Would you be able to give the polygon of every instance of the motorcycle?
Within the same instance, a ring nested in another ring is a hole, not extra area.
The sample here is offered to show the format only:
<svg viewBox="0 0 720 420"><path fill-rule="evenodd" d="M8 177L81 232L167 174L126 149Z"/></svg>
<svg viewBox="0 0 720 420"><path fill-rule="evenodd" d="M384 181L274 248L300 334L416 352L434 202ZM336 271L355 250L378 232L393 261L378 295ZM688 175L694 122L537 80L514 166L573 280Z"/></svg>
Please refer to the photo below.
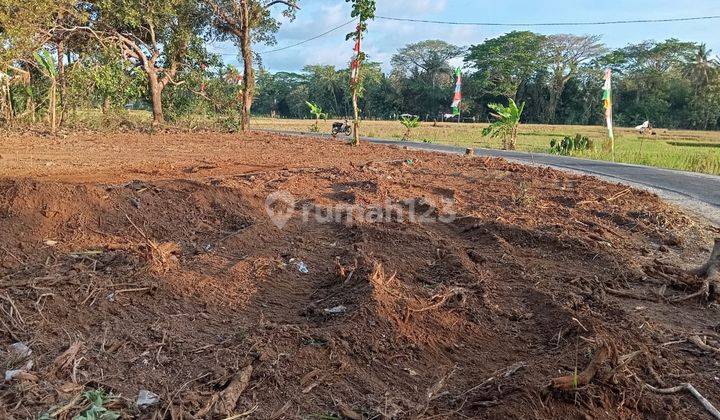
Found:
<svg viewBox="0 0 720 420"><path fill-rule="evenodd" d="M343 133L349 137L352 133L352 127L348 122L348 120L345 120L345 122L334 122L332 126L332 134L335 138L338 134Z"/></svg>

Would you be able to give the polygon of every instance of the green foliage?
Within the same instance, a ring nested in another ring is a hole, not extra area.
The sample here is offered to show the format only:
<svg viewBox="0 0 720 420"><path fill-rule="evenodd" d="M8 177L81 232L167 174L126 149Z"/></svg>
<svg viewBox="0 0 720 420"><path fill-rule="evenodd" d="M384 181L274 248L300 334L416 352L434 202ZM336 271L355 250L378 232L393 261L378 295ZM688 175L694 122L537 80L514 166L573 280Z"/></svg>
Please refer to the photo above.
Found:
<svg viewBox="0 0 720 420"><path fill-rule="evenodd" d="M84 20L81 6L76 8L77 0L34 0L30 1L16 0L0 0L0 69L4 69L6 65L11 64L16 60L32 60L35 51L42 48L50 29L57 25L60 21L71 16L76 19L76 23L81 24Z"/></svg>
<svg viewBox="0 0 720 420"><path fill-rule="evenodd" d="M100 107L105 112L122 110L128 103L140 101L147 97L147 77L145 73L127 61L119 59L119 52L115 50L103 50L86 55L66 68L67 95L64 101L65 106L75 109L83 107Z"/></svg>
<svg viewBox="0 0 720 420"><path fill-rule="evenodd" d="M324 113L321 107L314 103L306 101L307 106L310 108L310 112L315 118L315 123L310 127L311 132L319 132L319 119L327 119L328 116L327 113Z"/></svg>
<svg viewBox="0 0 720 420"><path fill-rule="evenodd" d="M404 141L410 139L411 129L416 128L420 126L420 120L419 116L415 115L409 115L405 114L401 116L400 123L407 129L402 140Z"/></svg>
<svg viewBox="0 0 720 420"><path fill-rule="evenodd" d="M497 120L483 130L483 136L494 138L500 138L503 143L503 149L515 150L517 131L525 105L524 102L518 107L513 99L508 99L509 103L507 106L500 104L490 104L487 106L495 112L492 116Z"/></svg>
<svg viewBox="0 0 720 420"><path fill-rule="evenodd" d="M103 390L102 389L85 391L82 396L85 404L88 407L83 410L83 412L73 417L73 420L116 420L121 418L121 414L117 412L108 409L104 406L112 401L112 397ZM50 412L45 412L38 417L39 420L50 420L55 418L51 416Z"/></svg>
<svg viewBox="0 0 720 420"><path fill-rule="evenodd" d="M519 86L547 64L547 57L543 56L543 48L544 36L527 31L515 31L470 47L468 54L465 58L465 62L477 70L474 77L478 79L482 90L492 95L516 99Z"/></svg>
<svg viewBox="0 0 720 420"><path fill-rule="evenodd" d="M576 151L583 151L591 149L593 145L592 141L587 137L577 133L575 137L566 136L561 140L554 139L550 141L550 153L560 155L572 155Z"/></svg>
<svg viewBox="0 0 720 420"><path fill-rule="evenodd" d="M327 113L324 113L321 107L314 103L313 103L306 101L307 106L310 108L310 113L317 119L327 119L328 116Z"/></svg>
<svg viewBox="0 0 720 420"><path fill-rule="evenodd" d="M34 52L34 56L39 67L42 72L48 77L53 79L57 78L58 72L57 65L54 60L50 53L46 50L42 50L38 52Z"/></svg>
<svg viewBox="0 0 720 420"><path fill-rule="evenodd" d="M639 42L608 52L597 36L559 34L543 35L527 31L514 31L479 43L466 50L441 40L426 40L399 47L391 60L392 71L386 74L379 63L368 62L361 51L360 81L351 86L349 70L325 65L309 65L300 72L270 73L259 67L252 112L289 117L306 117L310 99L329 116L345 117L354 113L352 97L357 97L359 117L395 120L401 110L430 120L449 110L453 84L452 70L447 62L462 55L470 70L463 81L463 114L486 120L493 111L484 105L511 100L524 105L523 122L592 125L604 124L601 97L603 70L612 67L616 125L632 127L649 119L656 128L720 129L720 64L715 54L704 44L673 39ZM58 108L64 111L101 106L123 112L126 105L146 106L152 98L148 91L150 69L155 69L162 88L162 104L169 118L232 116L240 107L239 95L247 84L230 83L226 77L237 70L225 67L205 49L211 34L238 42L240 38L230 23L223 24L207 0L94 0L80 3L72 0L0 0L0 70L11 75L18 69L31 73L31 85L14 81L9 87L13 111L19 119L47 112L53 82L60 82L52 28L77 26L90 27L106 39L101 43L88 32L54 33L65 36L64 49L68 56L66 71L58 90ZM272 13L268 6L283 5L283 14L293 16L297 1L279 2L248 0L252 43L274 44L280 13ZM347 0L363 34L376 12L376 0ZM213 0L224 11L237 11L241 0ZM512 138L512 128L490 128L500 138ZM119 34L139 47L140 53L126 42L121 48ZM143 58L155 60L143 67ZM347 35L348 40L356 36L356 30Z"/></svg>
<svg viewBox="0 0 720 420"><path fill-rule="evenodd" d="M403 126L407 128L407 129L416 128L420 125L420 120L419 116L418 116L405 115L401 116L400 122Z"/></svg>
<svg viewBox="0 0 720 420"><path fill-rule="evenodd" d="M449 63L451 59L462 56L464 49L440 40L429 40L407 45L399 50L392 58L391 62L393 66L391 77L394 86L405 103L404 111L419 114L429 113L436 115L446 111L453 95L454 83L453 69Z"/></svg>
<svg viewBox="0 0 720 420"><path fill-rule="evenodd" d="M75 416L73 420L116 420L120 418L120 414L112 410L108 410L105 406L111 400L110 396L106 394L104 390L96 390L86 391L83 395L84 399L91 405L86 410L79 415Z"/></svg>
<svg viewBox="0 0 720 420"><path fill-rule="evenodd" d="M351 18L359 18L359 28L361 32L365 32L367 29L367 20L374 20L376 9L376 0L344 0L347 2L352 4ZM346 40L350 40L356 36L356 32L351 32L346 35Z"/></svg>

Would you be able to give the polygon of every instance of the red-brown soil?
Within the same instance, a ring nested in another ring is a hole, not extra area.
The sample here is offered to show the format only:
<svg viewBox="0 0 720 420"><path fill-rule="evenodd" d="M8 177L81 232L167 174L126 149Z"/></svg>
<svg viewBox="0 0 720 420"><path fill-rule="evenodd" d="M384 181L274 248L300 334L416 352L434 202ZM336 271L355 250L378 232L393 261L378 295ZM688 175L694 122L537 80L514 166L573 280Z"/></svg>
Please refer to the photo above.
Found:
<svg viewBox="0 0 720 420"><path fill-rule="evenodd" d="M103 388L118 396L109 406L127 417L164 419L219 418L248 411L247 418L666 418L704 418L707 414L690 394L658 395L642 387L645 383L661 388L689 382L718 407L720 403L719 355L692 342L694 335L720 348L720 309L706 300L669 301L696 291L701 281L679 271L700 264L708 255L717 228L687 216L648 193L579 176L476 157L447 156L365 144L357 149L335 141L256 134L246 136L210 134L107 135L79 134L61 140L15 135L0 140L0 354L3 371L15 367L6 346L21 340L31 348L34 365L25 376L0 384L0 418L30 418L65 408L56 418L71 418L89 407L79 395L84 390ZM382 213L384 220L301 220L300 211L280 230L265 213L266 196L279 190L293 194L298 209L352 204L368 210L388 202L404 211L413 205L432 217L448 217L447 209L431 207L443 198L453 198L454 219L423 223L400 220L396 214ZM598 369L588 382L570 380L570 390L551 389L551 379L581 372L595 359ZM160 395L160 403L142 410L133 404L141 388Z"/></svg>

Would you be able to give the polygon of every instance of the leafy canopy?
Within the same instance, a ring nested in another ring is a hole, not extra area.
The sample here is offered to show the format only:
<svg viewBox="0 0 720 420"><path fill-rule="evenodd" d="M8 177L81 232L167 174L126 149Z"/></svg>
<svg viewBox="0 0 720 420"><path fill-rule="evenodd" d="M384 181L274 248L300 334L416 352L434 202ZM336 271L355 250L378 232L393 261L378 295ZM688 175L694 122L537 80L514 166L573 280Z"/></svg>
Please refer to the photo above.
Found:
<svg viewBox="0 0 720 420"><path fill-rule="evenodd" d="M542 54L545 37L528 31L514 31L501 36L470 47L469 52L465 59L465 63L477 69L476 77L480 79L483 90L491 94L515 99L521 83L526 80L540 68L544 67L547 60Z"/></svg>

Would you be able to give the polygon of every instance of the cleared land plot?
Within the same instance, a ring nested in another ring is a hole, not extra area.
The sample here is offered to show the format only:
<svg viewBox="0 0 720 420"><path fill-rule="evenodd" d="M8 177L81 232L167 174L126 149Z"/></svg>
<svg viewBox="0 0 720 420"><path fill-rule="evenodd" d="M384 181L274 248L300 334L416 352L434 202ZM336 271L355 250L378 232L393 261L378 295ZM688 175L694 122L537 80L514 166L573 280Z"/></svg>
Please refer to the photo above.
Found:
<svg viewBox="0 0 720 420"><path fill-rule="evenodd" d="M718 406L717 355L710 349L720 347L720 312L702 297L675 303L668 301L698 291L701 280L682 271L706 261L716 229L681 213L648 193L548 169L526 167L497 159L440 155L372 144L355 148L333 141L259 134L237 135L164 133L156 135L87 133L56 140L16 134L4 139L0 170L0 354L4 370L28 365L7 346L21 340L33 350L26 374L0 385L0 418L27 418L59 411L67 419L88 409L79 396L86 390L103 388L116 395L106 407L124 415L148 418L221 418L249 411L252 418L354 418L661 417L702 418L705 410L688 394L658 395L642 385L669 386L689 382ZM296 199L273 211L296 210L281 230L266 215L267 196L284 190ZM140 389L159 395L158 403L142 410L134 404ZM406 219L411 207L431 219L422 223Z"/></svg>

